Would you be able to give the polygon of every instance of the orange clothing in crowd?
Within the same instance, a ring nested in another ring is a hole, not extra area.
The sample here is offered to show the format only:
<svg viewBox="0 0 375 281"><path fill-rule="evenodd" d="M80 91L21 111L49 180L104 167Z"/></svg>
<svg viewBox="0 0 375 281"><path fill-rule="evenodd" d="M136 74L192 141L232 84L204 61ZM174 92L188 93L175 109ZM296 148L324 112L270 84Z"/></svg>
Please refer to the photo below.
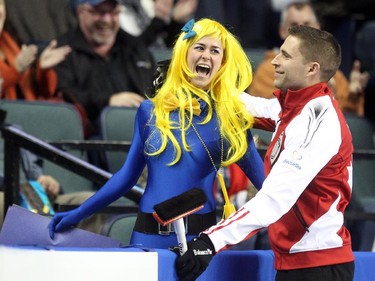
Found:
<svg viewBox="0 0 375 281"><path fill-rule="evenodd" d="M2 92L1 99L23 99L27 100L48 99L54 96L57 84L57 77L53 69L41 70L37 62L35 68L30 68L22 73L18 72L15 67L15 60L17 55L20 51L20 48L10 34L5 31L3 31L0 36L0 49L4 56L0 61L0 75L3 79ZM17 87L19 90L22 96L17 96Z"/></svg>
<svg viewBox="0 0 375 281"><path fill-rule="evenodd" d="M253 81L249 88L248 92L252 95L267 98L274 98L273 92L275 89L273 84L274 78L274 67L271 62L275 58L278 53L274 50L270 50L265 53L265 58L263 62L258 66L254 74ZM360 116L364 115L364 95L353 96L349 94L349 83L343 73L339 69L329 83L331 89L335 96L339 104L341 109L345 112L350 112L355 113Z"/></svg>

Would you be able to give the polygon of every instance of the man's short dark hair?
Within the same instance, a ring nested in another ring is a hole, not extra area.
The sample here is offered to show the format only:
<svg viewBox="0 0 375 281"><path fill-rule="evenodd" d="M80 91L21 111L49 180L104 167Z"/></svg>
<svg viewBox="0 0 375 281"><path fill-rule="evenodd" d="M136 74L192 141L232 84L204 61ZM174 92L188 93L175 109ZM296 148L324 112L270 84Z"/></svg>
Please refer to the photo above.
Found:
<svg viewBox="0 0 375 281"><path fill-rule="evenodd" d="M289 35L299 38L301 42L299 50L305 58L306 61L313 62L317 62L320 64L321 72L321 77L322 81L328 82L334 75L337 71L341 63L341 47L337 41L331 33L307 26L298 25L300 26L294 26L289 29Z"/></svg>

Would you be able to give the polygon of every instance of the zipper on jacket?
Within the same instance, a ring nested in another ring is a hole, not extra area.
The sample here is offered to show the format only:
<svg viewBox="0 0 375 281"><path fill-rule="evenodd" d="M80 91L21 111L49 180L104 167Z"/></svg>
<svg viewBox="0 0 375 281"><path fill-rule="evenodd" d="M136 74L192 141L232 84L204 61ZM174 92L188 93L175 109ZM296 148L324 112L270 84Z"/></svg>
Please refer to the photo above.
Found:
<svg viewBox="0 0 375 281"><path fill-rule="evenodd" d="M293 207L293 211L295 212L297 218L300 222L305 230L308 232L309 232L308 226L301 213L296 203Z"/></svg>

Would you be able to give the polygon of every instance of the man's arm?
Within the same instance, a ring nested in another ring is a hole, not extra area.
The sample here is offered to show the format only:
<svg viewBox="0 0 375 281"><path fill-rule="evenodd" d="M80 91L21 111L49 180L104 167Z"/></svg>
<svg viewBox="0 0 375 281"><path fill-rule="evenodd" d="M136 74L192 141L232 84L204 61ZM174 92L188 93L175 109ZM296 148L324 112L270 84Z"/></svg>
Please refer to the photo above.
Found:
<svg viewBox="0 0 375 281"><path fill-rule="evenodd" d="M240 97L241 101L245 104L245 108L249 113L255 117L261 118L265 118L274 120L278 120L278 115L281 109L280 105L277 99L276 98L272 99L268 99L259 97L255 97L248 94L244 92L245 93L242 93Z"/></svg>

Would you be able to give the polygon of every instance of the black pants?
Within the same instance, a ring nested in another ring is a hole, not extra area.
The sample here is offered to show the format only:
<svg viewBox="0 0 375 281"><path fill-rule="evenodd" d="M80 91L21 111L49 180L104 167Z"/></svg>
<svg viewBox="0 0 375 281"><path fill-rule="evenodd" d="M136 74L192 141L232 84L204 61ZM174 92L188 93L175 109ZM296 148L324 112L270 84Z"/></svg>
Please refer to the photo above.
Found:
<svg viewBox="0 0 375 281"><path fill-rule="evenodd" d="M292 270L283 270L277 271L276 277L276 281L317 281L315 280L324 281L352 281L354 277L354 262L350 262L348 263L338 264L334 265L317 267Z"/></svg>

